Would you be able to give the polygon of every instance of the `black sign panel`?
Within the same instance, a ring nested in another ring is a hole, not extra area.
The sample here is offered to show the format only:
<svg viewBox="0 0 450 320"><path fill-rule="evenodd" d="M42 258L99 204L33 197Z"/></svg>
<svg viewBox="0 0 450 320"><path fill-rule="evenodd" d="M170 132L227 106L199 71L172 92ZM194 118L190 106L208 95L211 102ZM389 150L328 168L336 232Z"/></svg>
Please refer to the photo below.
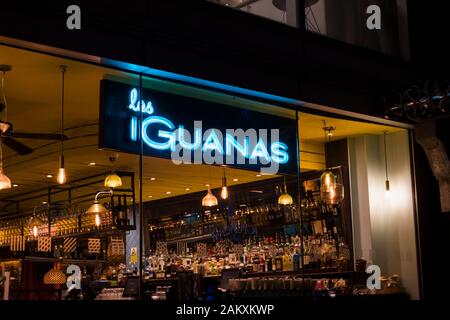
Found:
<svg viewBox="0 0 450 320"><path fill-rule="evenodd" d="M99 147L130 153L139 153L139 142L141 135L144 147L144 155L172 159L176 164L181 162L215 164L259 171L267 174L286 173L295 173L297 164L296 153L296 125L294 120L214 102L144 88L141 96L138 87L108 80L101 81L100 132ZM143 116L141 125L139 113L142 109Z"/></svg>

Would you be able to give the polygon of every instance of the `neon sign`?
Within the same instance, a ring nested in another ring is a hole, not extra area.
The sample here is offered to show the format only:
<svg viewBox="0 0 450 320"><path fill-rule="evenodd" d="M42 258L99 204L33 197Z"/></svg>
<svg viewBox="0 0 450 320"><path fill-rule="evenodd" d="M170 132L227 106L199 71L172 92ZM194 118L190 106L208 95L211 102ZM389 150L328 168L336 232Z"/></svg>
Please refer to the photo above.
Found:
<svg viewBox="0 0 450 320"><path fill-rule="evenodd" d="M296 173L296 161L291 161L295 156L296 121L278 116L228 105L146 88L139 92L138 88L122 83L102 79L101 84L100 131L99 147L138 154L140 151L138 139L142 138L144 155L149 156L170 159L176 164L185 163L222 164L246 169L259 170L264 174L289 173Z"/></svg>
<svg viewBox="0 0 450 320"><path fill-rule="evenodd" d="M183 149L191 151L196 150L201 148L202 152L212 151L219 155L230 155L236 151L244 158L256 160L266 163L275 162L281 164L289 162L288 146L280 141L273 141L269 147L266 139L256 136L256 143L252 144L247 132L244 137L242 144L237 137L227 133L224 135L219 129L211 129L203 133L202 128L194 127L194 138L192 139L185 137L191 133L181 125L176 128L172 121L162 116L153 115L154 111L153 105L151 101L145 102L146 101L137 102L138 91L135 88L130 91L130 103L128 108L138 114L142 105L144 114L151 115L143 119L142 126L142 138L144 143L150 148L158 150L169 150L174 153L177 149L177 144ZM138 132L138 120L136 116L132 116L130 120L130 139L137 142ZM159 129L153 137L149 133L153 127Z"/></svg>

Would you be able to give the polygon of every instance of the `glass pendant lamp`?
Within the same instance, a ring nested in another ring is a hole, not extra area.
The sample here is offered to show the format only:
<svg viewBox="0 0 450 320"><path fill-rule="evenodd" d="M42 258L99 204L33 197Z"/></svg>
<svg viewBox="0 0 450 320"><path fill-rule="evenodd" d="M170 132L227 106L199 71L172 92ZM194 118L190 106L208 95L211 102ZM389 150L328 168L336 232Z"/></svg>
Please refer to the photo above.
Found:
<svg viewBox="0 0 450 320"><path fill-rule="evenodd" d="M343 200L344 196L344 188L342 182L342 175L340 171L340 167L336 167L338 168L328 169L323 172L320 178L320 194L321 200L330 204L335 204ZM324 121L324 125L323 129L325 133L325 161L327 158L326 146L327 140L330 142L333 135L333 131L337 129L334 127L326 126L326 121Z"/></svg>
<svg viewBox="0 0 450 320"><path fill-rule="evenodd" d="M65 74L67 67L66 65L61 65L60 67L62 75L62 85L61 106L61 151L59 161L59 168L57 176L57 183L62 184L66 183L67 179L64 160L64 115L65 81Z"/></svg>
<svg viewBox="0 0 450 320"><path fill-rule="evenodd" d="M286 180L284 176L284 189L278 199L278 204L283 205L289 205L293 204L293 199L288 193L287 191Z"/></svg>
<svg viewBox="0 0 450 320"><path fill-rule="evenodd" d="M122 180L114 171L114 162L116 162L118 158L118 154L114 154L109 157L109 161L111 162L112 171L111 172L106 178L104 182L104 186L110 188L114 188L121 187L122 185Z"/></svg>
<svg viewBox="0 0 450 320"><path fill-rule="evenodd" d="M202 206L209 207L217 206L218 204L218 199L212 194L211 189L209 183L208 185L208 189L207 194L203 197L202 202Z"/></svg>

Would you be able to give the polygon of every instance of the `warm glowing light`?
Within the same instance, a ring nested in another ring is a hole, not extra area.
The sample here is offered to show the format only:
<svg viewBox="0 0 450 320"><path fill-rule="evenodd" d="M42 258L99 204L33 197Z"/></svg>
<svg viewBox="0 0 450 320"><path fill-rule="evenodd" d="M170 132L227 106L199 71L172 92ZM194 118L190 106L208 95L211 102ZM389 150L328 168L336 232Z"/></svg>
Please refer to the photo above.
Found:
<svg viewBox="0 0 450 320"><path fill-rule="evenodd" d="M288 193L287 189L286 180L284 176L284 189L282 192L282 193L278 199L278 204L283 205L289 205L293 204L293 199Z"/></svg>
<svg viewBox="0 0 450 320"><path fill-rule="evenodd" d="M227 185L225 173L225 168L224 171L222 179L222 186L220 195L221 199L225 200L227 199L229 195Z"/></svg>
<svg viewBox="0 0 450 320"><path fill-rule="evenodd" d="M7 189L11 188L11 180L2 172L0 172L0 190Z"/></svg>
<svg viewBox="0 0 450 320"><path fill-rule="evenodd" d="M50 174L47 174L46 177L48 178L52 178L54 176Z"/></svg>
<svg viewBox="0 0 450 320"><path fill-rule="evenodd" d="M326 202L330 204L334 204L340 202L344 197L344 188L342 183L338 183L338 176L331 171L325 171L321 176L320 180L321 184L320 190L321 200Z"/></svg>
<svg viewBox="0 0 450 320"><path fill-rule="evenodd" d="M210 186L208 186L208 190L206 195L205 196L202 200L202 205L208 207L216 206L218 205L218 201L217 198L213 195L211 191Z"/></svg>
<svg viewBox="0 0 450 320"><path fill-rule="evenodd" d="M19 187L19 185L17 184L13 184L12 187Z"/></svg>
<svg viewBox="0 0 450 320"><path fill-rule="evenodd" d="M91 166L95 166L97 164L95 162L91 162L87 165Z"/></svg>
<svg viewBox="0 0 450 320"><path fill-rule="evenodd" d="M322 184L326 187L326 191L329 192L330 188L330 187L334 186L334 177L335 177L333 173L329 171L325 172L324 172L322 176L323 178L323 182Z"/></svg>
<svg viewBox="0 0 450 320"><path fill-rule="evenodd" d="M36 237L38 236L38 226L34 225L32 229L33 236Z"/></svg>
<svg viewBox="0 0 450 320"><path fill-rule="evenodd" d="M67 179L65 169L63 168L59 168L57 177L57 181L59 184L63 184L66 183Z"/></svg>
<svg viewBox="0 0 450 320"><path fill-rule="evenodd" d="M166 194L169 195L171 194L171 191L167 191Z"/></svg>
<svg viewBox="0 0 450 320"><path fill-rule="evenodd" d="M278 199L278 203L281 205L289 205L293 204L293 200L291 196L287 193L283 193Z"/></svg>
<svg viewBox="0 0 450 320"><path fill-rule="evenodd" d="M86 212L88 214L94 214L96 215L107 212L107 209L101 204L100 204L97 200L93 202L95 203L91 205Z"/></svg>
<svg viewBox="0 0 450 320"><path fill-rule="evenodd" d="M185 191L190 191L192 189L189 188L185 188Z"/></svg>
<svg viewBox="0 0 450 320"><path fill-rule="evenodd" d="M29 227L31 230L32 234L35 238L38 236L39 232L39 226L42 225L43 222L42 221L39 217L35 216L34 216L30 219L29 223Z"/></svg>
<svg viewBox="0 0 450 320"><path fill-rule="evenodd" d="M228 191L227 186L225 186L221 188L221 193L220 195L223 200L227 199L229 195Z"/></svg>
<svg viewBox="0 0 450 320"><path fill-rule="evenodd" d="M95 224L98 228L101 224L101 219L99 213L98 213L96 214L95 215Z"/></svg>
<svg viewBox="0 0 450 320"><path fill-rule="evenodd" d="M114 188L122 186L122 181L120 177L116 174L115 173L111 173L111 174L107 176L104 183L105 187Z"/></svg>
<svg viewBox="0 0 450 320"><path fill-rule="evenodd" d="M233 179L234 182L238 182L240 180L236 178Z"/></svg>

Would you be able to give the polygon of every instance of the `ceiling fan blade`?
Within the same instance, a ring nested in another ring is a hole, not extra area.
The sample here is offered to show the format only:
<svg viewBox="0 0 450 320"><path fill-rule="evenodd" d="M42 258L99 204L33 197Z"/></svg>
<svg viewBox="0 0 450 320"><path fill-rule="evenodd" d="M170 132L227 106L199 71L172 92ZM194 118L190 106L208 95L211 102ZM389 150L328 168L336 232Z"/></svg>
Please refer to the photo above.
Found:
<svg viewBox="0 0 450 320"><path fill-rule="evenodd" d="M8 137L2 136L1 139L3 144L10 148L16 152L21 155L25 155L29 154L33 152L33 149L30 148L24 144L10 137Z"/></svg>
<svg viewBox="0 0 450 320"><path fill-rule="evenodd" d="M60 134L42 133L37 133L17 132L9 132L8 136L16 138L34 139L45 140L67 140L67 136L65 135Z"/></svg>

